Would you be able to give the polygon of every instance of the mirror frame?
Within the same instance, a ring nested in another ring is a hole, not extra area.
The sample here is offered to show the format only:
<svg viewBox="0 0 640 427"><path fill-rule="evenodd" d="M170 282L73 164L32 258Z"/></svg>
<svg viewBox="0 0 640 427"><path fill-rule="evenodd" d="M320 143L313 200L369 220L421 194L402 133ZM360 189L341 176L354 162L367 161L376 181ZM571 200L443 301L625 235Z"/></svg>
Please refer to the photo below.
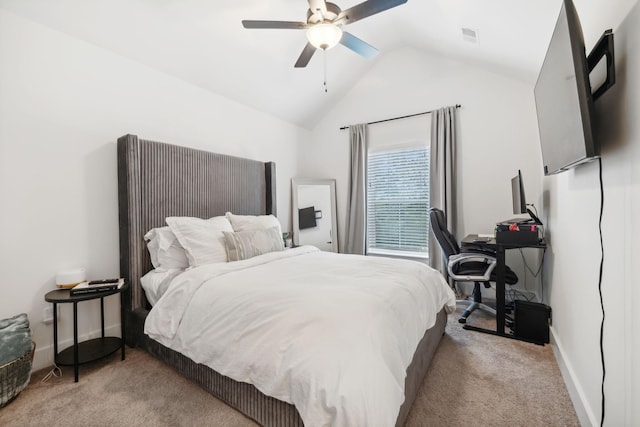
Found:
<svg viewBox="0 0 640 427"><path fill-rule="evenodd" d="M293 242L294 246L299 246L299 234L298 197L298 186L303 185L328 185L330 188L331 210L331 231L332 251L338 253L338 247L337 215L336 200L336 179L319 179L297 178L292 178L291 182L292 184L291 190L292 194L292 205Z"/></svg>

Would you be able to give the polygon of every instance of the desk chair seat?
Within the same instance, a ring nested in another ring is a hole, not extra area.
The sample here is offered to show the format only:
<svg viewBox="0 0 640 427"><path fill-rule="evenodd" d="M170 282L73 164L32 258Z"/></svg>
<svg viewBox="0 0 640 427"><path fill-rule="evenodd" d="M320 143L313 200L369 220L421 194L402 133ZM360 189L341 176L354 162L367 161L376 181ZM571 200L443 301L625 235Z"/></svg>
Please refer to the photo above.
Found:
<svg viewBox="0 0 640 427"><path fill-rule="evenodd" d="M465 253L461 251L456 239L446 226L446 218L443 211L434 207L430 211L430 220L432 232L441 248L449 277L455 282L475 282L471 299L458 300L469 304L465 311L459 319L459 323L465 323L469 315L478 308L495 315L495 309L482 303L481 284L486 288L490 288L490 282L496 282L496 251L486 247L479 246L464 247ZM509 267L505 265L505 284L512 285L517 283L518 277Z"/></svg>

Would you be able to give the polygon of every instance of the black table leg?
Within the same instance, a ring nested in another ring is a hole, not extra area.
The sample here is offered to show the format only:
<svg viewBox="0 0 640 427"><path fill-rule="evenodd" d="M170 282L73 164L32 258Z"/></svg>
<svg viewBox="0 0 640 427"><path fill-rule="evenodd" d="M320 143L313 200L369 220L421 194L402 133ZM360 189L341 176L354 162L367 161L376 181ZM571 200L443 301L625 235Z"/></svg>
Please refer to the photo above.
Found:
<svg viewBox="0 0 640 427"><path fill-rule="evenodd" d="M104 314L104 298L100 298L101 318L101 335L103 339L105 337L105 333Z"/></svg>
<svg viewBox="0 0 640 427"><path fill-rule="evenodd" d="M465 329L505 337L513 338L513 336L505 333L505 267L505 260L506 252L504 246L498 245L496 249L496 315L496 329L494 330L479 327L467 324L462 327Z"/></svg>
<svg viewBox="0 0 640 427"><path fill-rule="evenodd" d="M73 318L74 326L73 324L74 332L74 376L75 382L78 382L79 374L79 347L78 338L77 315L77 302L73 302Z"/></svg>
<svg viewBox="0 0 640 427"><path fill-rule="evenodd" d="M54 362L57 363L58 349L58 339L57 318L57 305L54 301L53 306L53 317L54 339Z"/></svg>
<svg viewBox="0 0 640 427"><path fill-rule="evenodd" d="M496 311L497 333L502 336L505 332L505 256L506 256L504 247L498 244L496 255L496 259L497 263L496 268Z"/></svg>
<svg viewBox="0 0 640 427"><path fill-rule="evenodd" d="M121 360L125 360L125 310L123 298L123 295L124 294L120 293L120 299L121 321Z"/></svg>

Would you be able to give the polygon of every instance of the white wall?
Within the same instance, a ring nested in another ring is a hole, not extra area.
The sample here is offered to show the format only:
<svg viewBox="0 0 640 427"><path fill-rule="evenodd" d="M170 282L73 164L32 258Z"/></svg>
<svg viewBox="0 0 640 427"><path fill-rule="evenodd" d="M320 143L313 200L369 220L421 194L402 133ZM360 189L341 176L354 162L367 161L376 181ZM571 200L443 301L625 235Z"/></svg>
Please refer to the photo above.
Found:
<svg viewBox="0 0 640 427"><path fill-rule="evenodd" d="M29 315L34 339L37 344L35 368L45 367L53 361L52 326L42 324L45 293L54 288L56 271L84 265L90 278L113 277L119 274L116 138L131 132L145 138L265 161L275 161L277 173L278 216L284 230L290 230L290 179L297 174L297 143L309 137L309 132L94 46L26 20L0 9L0 236L1 284L0 319L24 312ZM99 305L94 301L79 304L80 334L94 333L99 326ZM62 307L60 338L67 343L72 336L71 307ZM119 323L117 299L110 298L106 306L108 327L116 332Z"/></svg>
<svg viewBox="0 0 640 427"><path fill-rule="evenodd" d="M541 205L541 160L532 87L489 71L439 56L433 56L411 48L405 48L383 54L369 73L364 76L324 118L313 130L312 138L299 151L300 171L304 171L305 177L337 179L337 199L340 248L344 248L344 233L349 165L349 132L339 130L340 126L378 120L421 112L457 104L463 105L458 111L459 123L458 167L460 172L458 238L470 233L491 233L497 221L512 217L510 180L521 168L528 202ZM388 126L405 126L415 129L421 120L428 136L431 115L399 121L372 125L370 130L375 133ZM523 284L525 275L519 254L510 254L509 265L517 271ZM528 287L535 290L533 277L527 277ZM531 265L535 267L537 258L527 253Z"/></svg>
<svg viewBox="0 0 640 427"><path fill-rule="evenodd" d="M634 310L640 294L633 266L639 258L640 227L636 219L640 210L640 124L638 120L640 112L640 4L630 0L628 8L612 9L607 2L576 2L588 51L606 28L614 28L617 82L615 86L595 103L597 119L597 135L602 144L602 171L604 187L604 213L602 227L604 247L604 263L602 287L606 317L604 336L606 371L605 391L606 401L605 426L636 425L640 422L640 368L636 365L640 357L640 318ZM594 162L556 176L545 177L543 181L546 220L551 248L545 266L545 278L553 311L553 335L558 356L566 374L583 425L599 425L601 414L601 383L602 377L599 344L601 313L598 285L598 279L601 256L598 225L601 198L598 163Z"/></svg>

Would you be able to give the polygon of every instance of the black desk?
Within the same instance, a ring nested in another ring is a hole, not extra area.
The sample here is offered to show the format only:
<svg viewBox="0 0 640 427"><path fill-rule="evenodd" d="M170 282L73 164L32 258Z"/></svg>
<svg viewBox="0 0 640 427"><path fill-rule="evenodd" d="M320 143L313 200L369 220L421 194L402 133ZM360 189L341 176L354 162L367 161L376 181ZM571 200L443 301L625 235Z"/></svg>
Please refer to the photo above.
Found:
<svg viewBox="0 0 640 427"><path fill-rule="evenodd" d="M505 262L506 250L511 249L529 248L546 249L546 243L542 242L534 244L497 243L495 239L482 239L476 234L469 234L461 242L462 252L466 246L485 247L496 251L496 331L465 324L464 329L471 330L534 343L542 345L545 344L516 336L505 332Z"/></svg>
<svg viewBox="0 0 640 427"><path fill-rule="evenodd" d="M78 365L103 358L121 349L121 360L125 360L125 319L124 302L122 298L122 292L128 288L127 284L118 289L79 295L70 295L70 289L59 289L48 292L45 296L45 301L53 303L54 349L54 360L56 364L67 366L74 365L74 380L78 383L79 372ZM101 337L78 343L78 331L77 308L78 302L92 300L100 298L101 316ZM74 342L72 346L58 353L58 336L57 305L63 303L73 303L73 324ZM120 293L121 337L105 337L104 312L104 297Z"/></svg>

